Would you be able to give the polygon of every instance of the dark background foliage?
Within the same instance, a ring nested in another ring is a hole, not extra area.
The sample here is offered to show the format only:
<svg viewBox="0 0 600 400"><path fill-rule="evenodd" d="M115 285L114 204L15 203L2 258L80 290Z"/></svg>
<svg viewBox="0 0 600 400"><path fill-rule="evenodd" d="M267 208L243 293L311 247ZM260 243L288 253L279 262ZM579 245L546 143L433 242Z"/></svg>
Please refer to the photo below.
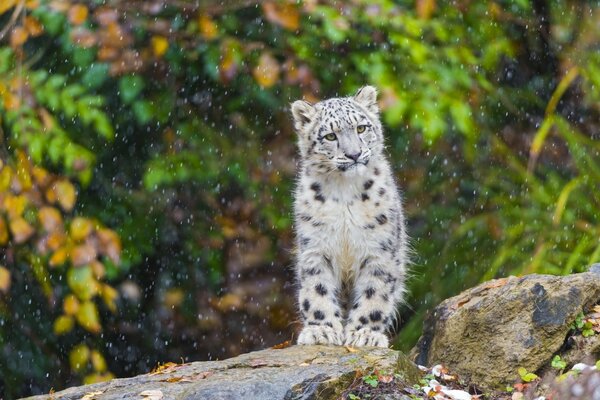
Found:
<svg viewBox="0 0 600 400"><path fill-rule="evenodd" d="M139 1L5 0L0 6L0 384L6 399L150 370L160 363L222 358L292 339L297 326L291 268L292 253L291 199L297 156L287 105L295 99L317 100L352 93L365 83L378 86L390 157L404 194L415 258L409 298L401 313L396 347L408 351L419 335L424 314L443 299L488 278L531 273L569 274L600 260L600 168L598 126L600 110L600 4L596 1L539 0L493 1L378 0L279 2L255 1Z"/></svg>

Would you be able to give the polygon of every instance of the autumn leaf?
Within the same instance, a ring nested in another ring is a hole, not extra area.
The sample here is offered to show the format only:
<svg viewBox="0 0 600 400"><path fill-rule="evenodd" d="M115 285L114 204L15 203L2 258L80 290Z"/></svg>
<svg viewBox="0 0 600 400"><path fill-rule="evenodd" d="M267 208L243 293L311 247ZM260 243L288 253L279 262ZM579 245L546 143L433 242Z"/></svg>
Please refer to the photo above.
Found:
<svg viewBox="0 0 600 400"><path fill-rule="evenodd" d="M94 333L99 333L101 330L101 326L99 320L99 314L96 305L91 301L86 301L81 304L78 311L75 316L78 324L88 331Z"/></svg>
<svg viewBox="0 0 600 400"><path fill-rule="evenodd" d="M70 236L73 240L77 241L81 241L88 237L93 230L93 225L92 221L87 218L81 217L75 217L71 223L70 228Z"/></svg>
<svg viewBox="0 0 600 400"><path fill-rule="evenodd" d="M51 257L48 262L51 267L55 267L64 264L69 256L70 251L67 247L63 247L56 250Z"/></svg>
<svg viewBox="0 0 600 400"><path fill-rule="evenodd" d="M79 25L83 24L86 20L88 16L89 12L88 8L82 4L76 4L71 6L68 12L68 17L69 21L74 25Z"/></svg>
<svg viewBox="0 0 600 400"><path fill-rule="evenodd" d="M72 264L76 267L78 267L89 264L96 259L97 255L96 249L91 245L86 243L81 245L75 246L71 251L70 256Z"/></svg>
<svg viewBox="0 0 600 400"><path fill-rule="evenodd" d="M151 38L151 46L154 56L159 58L163 56L166 52L168 49L169 45L168 41L165 37L157 35L156 35Z"/></svg>
<svg viewBox="0 0 600 400"><path fill-rule="evenodd" d="M40 208L38 212L38 218L40 222L44 228L46 232L53 232L58 229L62 227L63 222L62 217L60 213L56 208L49 206L45 206Z"/></svg>
<svg viewBox="0 0 600 400"><path fill-rule="evenodd" d="M96 279L101 279L105 276L106 272L104 265L99 261L98 260L94 260L89 263L89 264Z"/></svg>
<svg viewBox="0 0 600 400"><path fill-rule="evenodd" d="M94 277L91 268L87 266L79 268L69 268L67 275L67 283L77 297L81 300L89 300L98 293L98 284Z"/></svg>
<svg viewBox="0 0 600 400"><path fill-rule="evenodd" d="M63 311L64 311L66 315L74 315L78 312L80 304L78 299L72 294L68 294L63 301Z"/></svg>
<svg viewBox="0 0 600 400"><path fill-rule="evenodd" d="M65 315L60 315L54 322L53 326L53 330L56 335L61 335L65 334L69 332L73 329L74 325L74 321L72 317Z"/></svg>
<svg viewBox="0 0 600 400"><path fill-rule="evenodd" d="M21 26L16 26L18 27L13 28L11 32L10 39L10 45L14 48L21 46L26 42L29 35L28 34L25 28Z"/></svg>
<svg viewBox="0 0 600 400"><path fill-rule="evenodd" d="M239 43L235 39L224 40L221 46L221 61L219 65L219 72L220 78L223 83L229 83L236 76L239 64L241 60L240 49Z"/></svg>
<svg viewBox="0 0 600 400"><path fill-rule="evenodd" d="M22 218L18 218L11 221L10 224L10 230L12 234L14 240L16 244L21 244L27 241L35 232L32 226L28 223Z"/></svg>
<svg viewBox="0 0 600 400"><path fill-rule="evenodd" d="M15 6L18 0L2 0L4 1L0 2L0 15L1 15L10 9Z"/></svg>
<svg viewBox="0 0 600 400"><path fill-rule="evenodd" d="M19 195L15 196L11 195L7 195L4 199L4 205L3 203L4 208L8 214L10 220L16 219L22 216L25 209L27 205L27 198L23 195Z"/></svg>
<svg viewBox="0 0 600 400"><path fill-rule="evenodd" d="M4 293L7 293L10 288L11 282L11 274L9 270L3 266L0 266L0 291Z"/></svg>
<svg viewBox="0 0 600 400"><path fill-rule="evenodd" d="M118 235L113 231L109 229L105 228L101 228L96 231L96 235L97 235L100 242L100 253L108 257L114 264L119 264L122 247L120 239Z"/></svg>
<svg viewBox="0 0 600 400"><path fill-rule="evenodd" d="M76 371L79 371L85 368L89 359L90 355L90 350L85 344L81 344L76 346L70 351L69 356L69 361L71 368Z"/></svg>
<svg viewBox="0 0 600 400"><path fill-rule="evenodd" d="M416 10L418 17L425 20L430 18L436 7L436 1L434 0L416 0Z"/></svg>
<svg viewBox="0 0 600 400"><path fill-rule="evenodd" d="M104 302L111 312L116 312L116 305L115 301L118 297L118 291L109 285L105 284L101 286L101 296Z"/></svg>
<svg viewBox="0 0 600 400"><path fill-rule="evenodd" d="M266 19L270 22L292 31L297 30L299 26L299 21L300 17L298 8L293 3L287 3L265 2L262 6Z"/></svg>
<svg viewBox="0 0 600 400"><path fill-rule="evenodd" d="M63 210L67 211L71 211L75 204L76 196L76 192L74 187L67 179L58 181L47 191L46 196L49 202L53 202L57 201Z"/></svg>
<svg viewBox="0 0 600 400"><path fill-rule="evenodd" d="M257 66L253 69L253 75L258 84L264 88L268 88L274 85L279 80L280 67L276 59L270 54L270 53L266 52L260 55Z"/></svg>
<svg viewBox="0 0 600 400"><path fill-rule="evenodd" d="M92 365L95 371L99 372L103 372L106 371L107 367L106 362L104 358L101 353L96 350L92 350L91 355L91 359Z"/></svg>
<svg viewBox="0 0 600 400"><path fill-rule="evenodd" d="M208 15L204 14L200 14L198 18L198 24L201 36L206 40L211 40L216 37L218 33L218 29L216 23Z"/></svg>
<svg viewBox="0 0 600 400"><path fill-rule="evenodd" d="M6 245L8 241L8 230L7 225L5 220L1 215L0 217L0 246Z"/></svg>
<svg viewBox="0 0 600 400"><path fill-rule="evenodd" d="M44 30L43 27L39 21L34 17L27 15L29 16L25 16L24 21L24 26L26 30L30 36L34 37L38 36L42 34Z"/></svg>

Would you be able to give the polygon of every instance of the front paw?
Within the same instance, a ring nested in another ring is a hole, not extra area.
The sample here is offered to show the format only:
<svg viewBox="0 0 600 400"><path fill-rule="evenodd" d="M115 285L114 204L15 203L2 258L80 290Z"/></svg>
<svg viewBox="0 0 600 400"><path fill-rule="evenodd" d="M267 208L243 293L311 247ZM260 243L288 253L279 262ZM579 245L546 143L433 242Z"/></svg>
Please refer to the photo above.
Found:
<svg viewBox="0 0 600 400"><path fill-rule="evenodd" d="M343 331L340 329L337 330L331 327L323 325L313 325L309 326L305 326L300 333L298 337L298 345L305 345L322 344L326 345L342 345L344 341L343 336Z"/></svg>
<svg viewBox="0 0 600 400"><path fill-rule="evenodd" d="M355 347L369 346L378 347L383 347L387 348L389 345L389 340L386 335L380 332L373 331L368 328L364 328L357 330L351 330L346 332L344 344L348 346Z"/></svg>

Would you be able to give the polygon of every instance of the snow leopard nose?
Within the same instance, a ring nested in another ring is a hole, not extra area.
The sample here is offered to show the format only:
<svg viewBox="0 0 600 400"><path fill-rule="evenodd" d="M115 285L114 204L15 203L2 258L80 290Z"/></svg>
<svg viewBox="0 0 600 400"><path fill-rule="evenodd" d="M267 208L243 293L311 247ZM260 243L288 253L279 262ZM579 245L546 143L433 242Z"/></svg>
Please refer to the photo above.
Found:
<svg viewBox="0 0 600 400"><path fill-rule="evenodd" d="M358 161L358 159L362 153L360 150L356 153L352 153L352 154L345 153L345 156L350 159L351 159L356 162Z"/></svg>

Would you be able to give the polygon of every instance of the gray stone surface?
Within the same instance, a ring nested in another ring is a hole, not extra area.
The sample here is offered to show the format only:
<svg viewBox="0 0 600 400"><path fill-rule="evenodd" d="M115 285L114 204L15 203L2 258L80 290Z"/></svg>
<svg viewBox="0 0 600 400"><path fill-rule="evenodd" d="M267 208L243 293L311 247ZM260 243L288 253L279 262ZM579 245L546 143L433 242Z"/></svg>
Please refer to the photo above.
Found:
<svg viewBox="0 0 600 400"><path fill-rule="evenodd" d="M600 301L600 273L593 269L588 272L567 276L531 275L494 280L487 282L444 301L430 313L424 324L423 334L411 355L418 364L427 365L442 363L466 380L491 389L502 387L515 381L519 366L535 372L548 363L563 345L570 329L569 325L575 320L578 313L588 309Z"/></svg>
<svg viewBox="0 0 600 400"><path fill-rule="evenodd" d="M288 348L277 350L271 349L249 353L223 361L196 362L173 367L160 373L142 375L130 378L117 379L107 382L71 388L49 395L31 397L28 399L80 399L87 395L86 400L99 399L132 399L143 400L142 392L150 390L159 390L164 399L197 399L207 400L244 399L269 400L284 399L288 400L336 398L354 378L357 370L368 372L374 370L396 372L404 377L408 385L416 384L420 376L420 371L403 354L390 349L374 348L349 349L345 347L321 346L293 346Z"/></svg>

